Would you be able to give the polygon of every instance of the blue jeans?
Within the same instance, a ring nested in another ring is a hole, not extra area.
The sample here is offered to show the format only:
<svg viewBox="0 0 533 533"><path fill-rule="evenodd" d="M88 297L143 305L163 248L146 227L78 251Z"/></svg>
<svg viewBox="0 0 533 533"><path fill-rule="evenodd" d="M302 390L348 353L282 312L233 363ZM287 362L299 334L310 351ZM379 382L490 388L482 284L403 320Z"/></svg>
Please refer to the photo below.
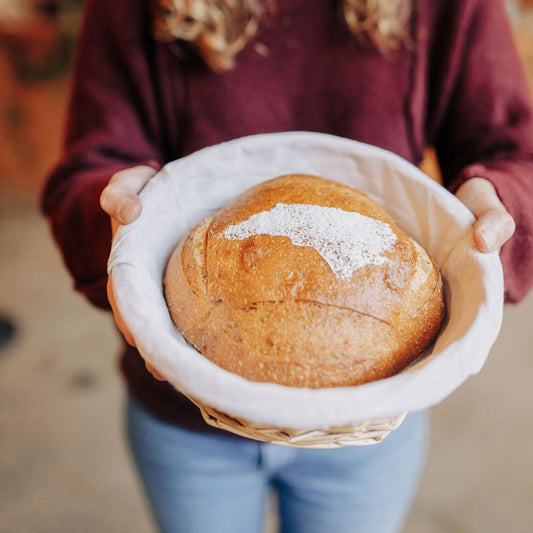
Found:
<svg viewBox="0 0 533 533"><path fill-rule="evenodd" d="M425 460L427 439L428 417L426 412L413 413L381 443L375 445L324 450L290 448L220 435L192 431L174 426L154 417L130 398L127 409L128 432L131 449L159 530L164 533L259 533L262 529L266 495L272 487L277 493L281 531L288 533L390 533L400 531L412 501Z"/></svg>

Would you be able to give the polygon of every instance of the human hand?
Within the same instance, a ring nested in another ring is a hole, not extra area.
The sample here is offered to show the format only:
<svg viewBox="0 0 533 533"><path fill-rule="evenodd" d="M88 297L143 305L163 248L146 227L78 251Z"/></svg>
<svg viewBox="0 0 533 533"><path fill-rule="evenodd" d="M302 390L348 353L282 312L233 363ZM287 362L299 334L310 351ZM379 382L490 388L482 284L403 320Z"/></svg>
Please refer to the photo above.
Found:
<svg viewBox="0 0 533 533"><path fill-rule="evenodd" d="M514 220L500 200L493 185L488 180L478 177L474 177L463 183L456 192L456 196L467 206L476 218L473 229L473 236L476 247L483 253L489 253L500 249L503 244L512 236L515 230L515 224Z"/></svg>
<svg viewBox="0 0 533 533"><path fill-rule="evenodd" d="M110 217L113 238L119 226L132 223L139 217L142 211L142 204L138 195L145 185L157 172L151 167L142 165L123 170L114 174L100 195L100 206ZM112 282L109 276L107 284L107 295L113 312L116 325L128 344L135 346L135 341L117 306ZM146 367L156 379L161 380L166 379L146 361Z"/></svg>
<svg viewBox="0 0 533 533"><path fill-rule="evenodd" d="M122 170L116 173L112 176L107 185L103 190L100 197L100 204L103 210L111 217L112 232L113 238L120 224L129 224L135 221L140 215L142 211L142 205L139 194L148 181L158 172L151 167L142 165Z"/></svg>

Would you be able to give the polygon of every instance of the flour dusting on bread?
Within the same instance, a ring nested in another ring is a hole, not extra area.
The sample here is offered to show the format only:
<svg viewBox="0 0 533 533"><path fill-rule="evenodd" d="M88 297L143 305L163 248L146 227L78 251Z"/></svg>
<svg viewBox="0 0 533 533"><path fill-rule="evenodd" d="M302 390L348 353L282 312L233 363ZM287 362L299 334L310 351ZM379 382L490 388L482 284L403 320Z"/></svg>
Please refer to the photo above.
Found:
<svg viewBox="0 0 533 533"><path fill-rule="evenodd" d="M287 236L295 246L311 246L324 258L334 273L341 279L349 280L356 269L371 265L382 265L386 260L384 253L390 249L397 239L390 225L355 212L351 212L336 208L305 204L290 204L278 203L273 209L255 214L238 224L228 226L222 234L226 239L241 240L256 235Z"/></svg>

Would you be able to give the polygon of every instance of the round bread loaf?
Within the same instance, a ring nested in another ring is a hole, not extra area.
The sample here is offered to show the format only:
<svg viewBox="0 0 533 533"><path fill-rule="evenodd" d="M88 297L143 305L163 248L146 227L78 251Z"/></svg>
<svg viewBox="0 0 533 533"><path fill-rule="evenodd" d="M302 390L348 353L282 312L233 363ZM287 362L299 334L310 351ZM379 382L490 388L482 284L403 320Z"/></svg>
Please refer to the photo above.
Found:
<svg viewBox="0 0 533 533"><path fill-rule="evenodd" d="M181 241L171 256L164 277L165 296L173 321L184 336L202 354L220 367L253 381L272 382L289 386L315 388L358 385L393 375L408 365L421 354L438 332L443 319L444 307L441 278L437 267L424 250L398 227L384 210L364 194L343 184L308 175L286 175L257 185L199 224Z"/></svg>

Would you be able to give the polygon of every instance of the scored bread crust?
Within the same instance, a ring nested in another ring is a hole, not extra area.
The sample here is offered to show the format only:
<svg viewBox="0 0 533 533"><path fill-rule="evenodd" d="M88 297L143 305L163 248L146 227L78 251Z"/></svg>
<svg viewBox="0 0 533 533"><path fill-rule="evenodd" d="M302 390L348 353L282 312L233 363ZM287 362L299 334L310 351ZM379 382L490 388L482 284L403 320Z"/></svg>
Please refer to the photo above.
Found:
<svg viewBox="0 0 533 533"><path fill-rule="evenodd" d="M185 338L203 355L219 366L252 381L271 382L289 386L315 388L357 385L394 375L415 360L431 342L440 329L444 314L442 283L438 269L426 252L399 228L385 211L364 194L343 184L308 175L287 175L254 186L222 209L193 228L172 253L164 275L165 296L172 319ZM289 238L262 234L239 240L226 239L222 233L229 226L246 220L254 214L270 210L280 203L310 204L353 211L389 224L397 240L384 255L387 260L381 265L370 265L356 269L349 280L340 278L313 247L293 245Z"/></svg>

